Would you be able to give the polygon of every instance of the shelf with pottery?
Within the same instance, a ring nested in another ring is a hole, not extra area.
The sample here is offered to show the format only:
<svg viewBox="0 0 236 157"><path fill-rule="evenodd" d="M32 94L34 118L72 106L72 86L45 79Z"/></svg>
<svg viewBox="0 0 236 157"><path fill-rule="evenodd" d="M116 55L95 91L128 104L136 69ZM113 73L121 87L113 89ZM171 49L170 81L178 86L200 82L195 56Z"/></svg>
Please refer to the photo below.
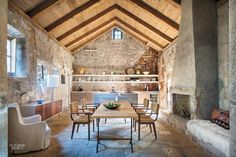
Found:
<svg viewBox="0 0 236 157"><path fill-rule="evenodd" d="M103 75L95 74L85 74L81 75L73 75L73 83L145 83L143 84L150 83L158 83L158 75L154 74L150 75L131 74L133 75L115 74L101 74Z"/></svg>

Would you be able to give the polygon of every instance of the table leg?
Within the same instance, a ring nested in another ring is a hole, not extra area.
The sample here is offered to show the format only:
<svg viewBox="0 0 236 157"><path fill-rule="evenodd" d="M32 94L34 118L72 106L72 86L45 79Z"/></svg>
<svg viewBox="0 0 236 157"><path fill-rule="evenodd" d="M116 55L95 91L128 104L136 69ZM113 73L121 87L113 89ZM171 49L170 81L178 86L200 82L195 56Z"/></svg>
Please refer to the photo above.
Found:
<svg viewBox="0 0 236 157"><path fill-rule="evenodd" d="M132 136L132 126L133 128L132 124L133 126L132 122L133 122L131 117L131 132L129 133L131 133L130 137L131 135L130 140L131 147L131 151L133 154L133 149Z"/></svg>
<svg viewBox="0 0 236 157"><path fill-rule="evenodd" d="M99 139L99 123L100 119L98 117L97 119L97 142L96 153L98 153L98 147L100 142Z"/></svg>

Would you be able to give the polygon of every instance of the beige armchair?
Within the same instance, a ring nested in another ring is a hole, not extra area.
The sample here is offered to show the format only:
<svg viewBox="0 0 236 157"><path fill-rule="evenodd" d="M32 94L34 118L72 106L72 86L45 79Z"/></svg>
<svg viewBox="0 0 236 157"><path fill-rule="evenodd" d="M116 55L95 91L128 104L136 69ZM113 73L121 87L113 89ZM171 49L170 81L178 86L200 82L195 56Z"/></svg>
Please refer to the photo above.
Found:
<svg viewBox="0 0 236 157"><path fill-rule="evenodd" d="M17 103L14 103L9 105L8 110L8 124L9 124L8 128L9 132L8 134L9 144L9 148L12 153L25 153L27 152L39 150L47 148L50 144L50 141L51 131L46 122L42 121L41 120L41 116L37 115L29 117L22 117L19 107Z"/></svg>

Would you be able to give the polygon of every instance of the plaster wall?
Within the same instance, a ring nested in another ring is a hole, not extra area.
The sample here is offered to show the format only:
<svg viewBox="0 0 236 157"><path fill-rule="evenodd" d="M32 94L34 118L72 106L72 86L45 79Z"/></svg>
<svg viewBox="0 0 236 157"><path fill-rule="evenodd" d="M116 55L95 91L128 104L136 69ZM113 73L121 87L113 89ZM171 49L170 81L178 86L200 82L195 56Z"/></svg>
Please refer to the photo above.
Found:
<svg viewBox="0 0 236 157"><path fill-rule="evenodd" d="M218 42L218 76L219 96L219 106L221 109L228 110L230 109L229 92L229 2L228 2L221 4L221 2L218 3L217 14L217 22Z"/></svg>
<svg viewBox="0 0 236 157"><path fill-rule="evenodd" d="M230 157L234 157L236 153L236 43L236 20L235 16L236 14L236 0L229 0L229 78L230 104L230 132L231 136L230 140Z"/></svg>

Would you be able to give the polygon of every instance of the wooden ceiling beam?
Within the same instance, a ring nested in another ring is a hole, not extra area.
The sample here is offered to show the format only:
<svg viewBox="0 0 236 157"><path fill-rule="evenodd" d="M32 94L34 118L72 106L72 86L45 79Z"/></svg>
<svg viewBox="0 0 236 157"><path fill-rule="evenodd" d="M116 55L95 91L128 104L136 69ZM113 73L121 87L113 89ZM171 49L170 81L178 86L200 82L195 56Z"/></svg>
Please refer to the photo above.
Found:
<svg viewBox="0 0 236 157"><path fill-rule="evenodd" d="M179 5L181 5L181 0L172 0L173 2Z"/></svg>
<svg viewBox="0 0 236 157"><path fill-rule="evenodd" d="M87 45L91 42L95 40L104 34L109 31L116 26L114 25L116 24L112 25L102 31L100 31L95 35L92 37L88 39L84 42L75 47L71 50L72 52L73 53L74 53L79 49Z"/></svg>
<svg viewBox="0 0 236 157"><path fill-rule="evenodd" d="M94 21L108 13L113 10L116 9L116 5L114 5L110 7L99 13L87 20L76 26L63 34L61 36L57 37L57 40L60 41L67 37L68 36L72 34L78 30L84 27Z"/></svg>
<svg viewBox="0 0 236 157"><path fill-rule="evenodd" d="M134 27L124 21L119 18L117 18L117 22L118 22L128 28L133 31L137 34L138 34L143 37L150 42L154 44L160 48L161 49L163 49L165 46L159 43L145 34L138 30Z"/></svg>
<svg viewBox="0 0 236 157"><path fill-rule="evenodd" d="M25 13L32 18L33 18L38 15L47 10L52 6L60 2L62 0L46 0L42 2L36 6L32 9L27 12Z"/></svg>
<svg viewBox="0 0 236 157"><path fill-rule="evenodd" d="M108 8L94 16L78 25L75 27L66 32L56 39L60 41L69 36L80 29L81 29L101 17L113 10L116 9L118 10L127 16L131 18L137 22L141 24L145 27L151 31L155 33L170 43L171 42L174 40L162 32L158 30L154 27L149 24L136 16L125 9L116 4Z"/></svg>
<svg viewBox="0 0 236 157"><path fill-rule="evenodd" d="M144 40L139 37L130 31L126 28L118 24L115 26L120 29L127 34L142 44L145 45L148 43L148 40Z"/></svg>
<svg viewBox="0 0 236 157"><path fill-rule="evenodd" d="M92 34L106 26L115 21L116 21L117 17L114 17L109 20L98 26L84 34L72 41L65 45L65 47L69 48L71 45L75 44L80 41ZM147 42L147 40L145 40L145 41L140 38L129 32L125 31L128 35L134 38L139 42L140 42L140 43L145 45ZM120 25L121 29L123 28Z"/></svg>
<svg viewBox="0 0 236 157"><path fill-rule="evenodd" d="M64 16L60 18L51 24L46 27L45 28L46 31L50 31L62 24L74 16L80 13L89 8L101 0L89 0L88 2L82 5L70 12Z"/></svg>
<svg viewBox="0 0 236 157"><path fill-rule="evenodd" d="M116 24L116 27L120 29L127 34L129 34L127 35L133 38L139 42L144 45L146 45L148 41L146 40L144 40L137 36L133 33L132 33L129 31L127 31L129 30L125 28L120 25Z"/></svg>
<svg viewBox="0 0 236 157"><path fill-rule="evenodd" d="M128 11L120 6L117 6L117 9L124 14L136 21L141 24L147 28L161 37L170 43L171 42L174 40L168 36L164 33L160 31L146 22L141 19Z"/></svg>
<svg viewBox="0 0 236 157"><path fill-rule="evenodd" d="M66 44L65 47L67 47L67 48L83 39L92 34L98 30L99 30L108 25L116 20L116 17L115 17L113 18L112 18L107 21L103 23L98 26L97 26L84 34L73 40Z"/></svg>
<svg viewBox="0 0 236 157"><path fill-rule="evenodd" d="M177 30L179 30L179 24L174 21L163 14L157 10L147 4L141 0L128 0L130 1L137 6L143 9L153 15L167 24L173 28Z"/></svg>
<svg viewBox="0 0 236 157"><path fill-rule="evenodd" d="M117 27L121 29L130 36L137 40L143 44L145 45L149 42L153 43L155 45L160 49L164 48L164 46L160 44L146 35L130 25L119 18L118 17L114 17L109 20L98 26L88 32L84 34L78 38L65 45L67 48L74 44L75 44L80 41L88 37L89 35L94 34L97 32L98 32L97 34L84 42L71 49L72 52L74 52L79 49L85 46L99 37L105 33L109 30L114 27ZM102 31L98 31L103 28L110 23L114 21L116 21L121 24L121 25L113 25L109 27ZM147 40L144 40L142 39L130 31L128 30L131 30L140 36ZM123 25L128 28L124 28L122 25Z"/></svg>

